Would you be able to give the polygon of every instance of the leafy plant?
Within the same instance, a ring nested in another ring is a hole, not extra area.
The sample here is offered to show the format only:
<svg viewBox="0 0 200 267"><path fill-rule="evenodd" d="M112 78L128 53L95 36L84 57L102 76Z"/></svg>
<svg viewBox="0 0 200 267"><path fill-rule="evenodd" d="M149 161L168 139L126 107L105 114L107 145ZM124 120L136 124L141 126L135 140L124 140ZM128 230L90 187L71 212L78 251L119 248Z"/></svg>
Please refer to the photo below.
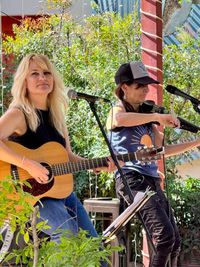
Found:
<svg viewBox="0 0 200 267"><path fill-rule="evenodd" d="M100 266L100 261L110 262L109 258L113 251L120 250L120 248L114 247L109 246L111 245L103 246L101 245L102 239L101 237L96 238L92 237L89 238L86 231L80 230L77 235L70 234L69 232L63 232L59 245L51 241L47 243L46 242L42 244L39 257L38 267L42 266L55 267L66 267L64 266L73 267L77 266L84 267L96 267Z"/></svg>
<svg viewBox="0 0 200 267"><path fill-rule="evenodd" d="M60 231L61 237L59 244L49 240L47 242L46 238L42 239L40 245L37 267L41 267L45 266L52 267L59 267L63 266L74 267L78 266L83 267L96 267L100 266L100 262L110 262L110 257L114 251L118 251L122 249L119 247L112 247L109 245L101 246L102 237L98 237L96 238L87 236L87 232L80 229L79 233L76 236L68 231ZM25 248L21 249L14 250L5 258L4 262L9 262L14 257L16 264L26 264L26 266L33 266L33 243L31 246L30 240Z"/></svg>
<svg viewBox="0 0 200 267"><path fill-rule="evenodd" d="M199 83L200 85L200 69L198 64L196 63L200 61L200 56L198 52L200 45L199 38L194 38L190 35L183 29L179 29L178 40L179 38L180 43L178 46L173 44L171 45L166 45L163 52L164 72L164 89L167 84L173 85L187 93L192 96L198 99L200 98ZM175 97L164 91L164 106L166 107L166 111L171 112L172 106L176 115L181 117L187 120L195 125L199 125L199 117L197 116L193 106L190 101L186 101L186 100L180 97ZM168 130L164 132L166 132L166 139L169 143L178 142L187 138L193 138L194 134L190 132L177 130Z"/></svg>
<svg viewBox="0 0 200 267"><path fill-rule="evenodd" d="M184 180L179 177L175 171L174 173L175 168L170 168L168 180L168 185L167 183L166 189L168 189L168 196L172 205L182 241L181 246L182 244L181 250L180 259L183 264L185 257L189 255L191 257L195 251L199 251L200 249L199 229L200 221L199 205L200 193L200 180L192 177L190 177ZM169 165L174 165L171 159Z"/></svg>
<svg viewBox="0 0 200 267"><path fill-rule="evenodd" d="M100 262L106 262L110 263L110 257L114 251L119 251L123 248L119 247L114 247L110 245L101 245L102 241L102 237L88 237L87 233L88 232L80 229L79 233L76 236L68 231L60 231L61 236L60 243L56 243L53 241L47 240L47 238L40 239L40 245L37 265L34 266L43 267L43 266L54 267L59 266L57 267L65 266L74 267L78 266L83 267L96 267L100 266ZM34 250L33 249L34 244L32 240L27 240L27 245L22 248L13 249L4 259L4 263L9 263L13 258L15 264L26 264L26 266L33 266Z"/></svg>
<svg viewBox="0 0 200 267"><path fill-rule="evenodd" d="M21 231L24 233L25 229L24 227L27 221L27 217L29 216L33 209L33 207L31 203L32 199L32 196L24 192L21 188L19 183L15 181L14 181L10 178L9 178L2 180L0 183L0 200L1 198L0 207L0 226L1 228L7 219L10 223L11 229L15 229L17 225L21 225L22 227ZM17 191L16 193L16 189L17 187Z"/></svg>
<svg viewBox="0 0 200 267"><path fill-rule="evenodd" d="M13 245L12 249L6 253L2 265L4 267L6 263L13 264L31 266L49 266L47 267L56 266L69 266L92 267L99 266L101 261L110 262L109 258L114 251L119 251L121 247L111 247L109 244L104 246L102 244L103 237L88 237L87 232L80 229L79 233L76 236L68 231L60 231L61 237L59 244L49 240L48 236L41 235L42 230L49 228L47 222L40 222L34 225L30 219L34 213L32 206L29 201L33 198L19 189L16 198L16 186L17 184L10 179L7 180L0 182L1 211L0 216L0 227L2 227L5 221L9 219L9 224L14 235L12 243ZM37 242L34 238L34 229L36 232ZM36 253L39 253L37 260L35 262ZM4 241L1 235L0 241ZM40 247L35 248L37 247L36 241ZM39 216L39 214L35 214L35 216Z"/></svg>

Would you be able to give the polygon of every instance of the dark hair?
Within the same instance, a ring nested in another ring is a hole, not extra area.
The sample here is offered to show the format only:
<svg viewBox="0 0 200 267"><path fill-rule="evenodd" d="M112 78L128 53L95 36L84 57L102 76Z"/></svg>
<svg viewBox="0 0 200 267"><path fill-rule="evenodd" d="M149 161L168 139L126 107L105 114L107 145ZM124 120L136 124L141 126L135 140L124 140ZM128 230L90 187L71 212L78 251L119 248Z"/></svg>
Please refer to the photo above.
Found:
<svg viewBox="0 0 200 267"><path fill-rule="evenodd" d="M124 83L120 83L115 89L114 92L116 96L120 99L124 107L127 112L136 112L132 105L125 100L124 99L124 93L121 87L122 87L123 84L125 84L129 86L133 84L134 82L132 81L128 81ZM138 89L140 86L140 84L138 84Z"/></svg>

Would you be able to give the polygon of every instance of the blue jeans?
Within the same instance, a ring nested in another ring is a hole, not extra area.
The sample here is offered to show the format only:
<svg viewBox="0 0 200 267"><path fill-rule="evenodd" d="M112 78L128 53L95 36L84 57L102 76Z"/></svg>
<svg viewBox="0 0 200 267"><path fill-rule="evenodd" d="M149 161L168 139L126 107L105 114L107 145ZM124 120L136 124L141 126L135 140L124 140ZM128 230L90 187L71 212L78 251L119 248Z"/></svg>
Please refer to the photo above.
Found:
<svg viewBox="0 0 200 267"><path fill-rule="evenodd" d="M42 205L38 202L40 214L40 220L48 220L47 224L52 227L49 229L44 229L44 233L50 236L51 240L59 243L60 233L54 232L59 229L70 230L72 233L77 234L80 228L88 231L89 236L97 237L98 235L86 211L83 206L74 193L73 193L64 199L60 199L46 198L41 199Z"/></svg>
<svg viewBox="0 0 200 267"><path fill-rule="evenodd" d="M48 225L52 227L49 229L43 229L44 233L48 234L52 241L59 242L60 238L60 234L55 231L60 229L69 230L76 235L81 227L84 230L88 231L88 235L93 237L97 237L98 235L85 209L82 204L73 192L71 195L64 199L59 199L45 198L41 199L42 205L38 202L40 209L40 220L48 220ZM101 260L100 267L106 267L107 263Z"/></svg>
<svg viewBox="0 0 200 267"><path fill-rule="evenodd" d="M140 210L140 214L142 218L144 223L150 234L154 243L157 253L152 257L150 265L152 267L165 267L170 258L172 263L172 267L176 267L176 261L179 254L180 248L180 237L176 223L174 218L173 213L168 201L165 196L160 186L160 179L142 175L134 171L126 174L126 178L134 197L138 191L145 191L147 187L156 192L147 202ZM117 176L116 184L117 194L118 192L118 188L122 188L121 184L122 182L121 178Z"/></svg>

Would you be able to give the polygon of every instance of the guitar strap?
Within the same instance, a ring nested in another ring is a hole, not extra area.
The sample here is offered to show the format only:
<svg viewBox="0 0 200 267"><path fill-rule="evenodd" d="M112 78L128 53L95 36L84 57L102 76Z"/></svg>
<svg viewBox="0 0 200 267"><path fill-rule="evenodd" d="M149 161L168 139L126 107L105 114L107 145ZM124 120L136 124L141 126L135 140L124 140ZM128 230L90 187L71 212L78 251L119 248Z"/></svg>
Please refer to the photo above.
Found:
<svg viewBox="0 0 200 267"><path fill-rule="evenodd" d="M3 244L0 250L0 263L2 262L11 245L13 238L14 235L13 230L12 232L9 224L9 220L5 221L3 225L0 229L0 234L5 237L3 237Z"/></svg>

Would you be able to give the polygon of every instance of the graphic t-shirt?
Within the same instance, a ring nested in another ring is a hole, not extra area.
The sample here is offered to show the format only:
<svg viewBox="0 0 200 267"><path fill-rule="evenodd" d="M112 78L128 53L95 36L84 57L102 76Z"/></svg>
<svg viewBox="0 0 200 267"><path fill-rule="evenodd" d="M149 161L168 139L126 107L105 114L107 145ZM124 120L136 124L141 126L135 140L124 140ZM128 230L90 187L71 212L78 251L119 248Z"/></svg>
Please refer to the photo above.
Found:
<svg viewBox="0 0 200 267"><path fill-rule="evenodd" d="M154 145L154 137L152 128L151 124L144 124L144 125L125 127L116 128L113 130L109 132L109 140L111 141L111 145L116 155L117 154L124 154L137 151L139 146L142 147L146 146L149 147L153 145ZM141 162L137 160L133 160L125 163L125 164L122 168L124 173L127 173L132 171L136 171L142 174L154 177L158 177L159 179L159 176L157 172L158 167L156 162L147 163Z"/></svg>

